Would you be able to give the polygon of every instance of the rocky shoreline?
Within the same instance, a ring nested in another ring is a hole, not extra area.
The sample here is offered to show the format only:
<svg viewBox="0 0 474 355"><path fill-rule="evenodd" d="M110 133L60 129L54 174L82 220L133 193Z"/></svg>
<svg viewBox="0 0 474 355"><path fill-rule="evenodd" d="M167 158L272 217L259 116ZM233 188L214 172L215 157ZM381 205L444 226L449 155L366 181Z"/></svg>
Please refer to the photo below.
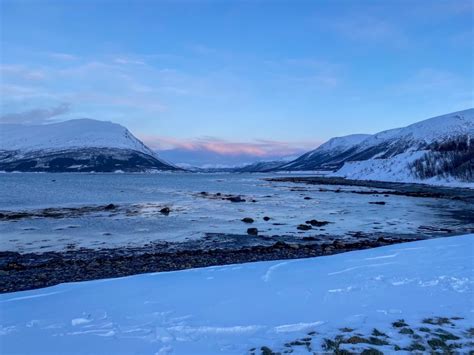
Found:
<svg viewBox="0 0 474 355"><path fill-rule="evenodd" d="M261 261L314 257L370 248L430 238L430 234L410 235L390 235L385 233L365 234L356 232L349 236L335 236L321 235L299 238L280 236L264 236L217 234L208 234L202 239L176 243L164 242L148 244L141 247L136 247L92 250L85 248L60 252L33 253L23 254L8 251L0 253L0 293L13 292L51 286L61 283L127 276L142 273L170 271L201 267Z"/></svg>
<svg viewBox="0 0 474 355"><path fill-rule="evenodd" d="M261 261L315 257L443 236L449 236L471 232L470 227L461 223L448 229L444 226L419 226L417 233L403 234L399 233L350 231L342 235L332 235L324 231L324 226L333 222L321 220L311 219L296 226L297 231L311 233L304 236L286 235L265 235L256 228L248 228L247 234L207 233L204 237L177 242L158 241L136 246L91 249L83 247L77 248L69 248L59 251L21 253L10 251L0 252L0 293L13 292L51 286L61 283L127 276L142 273L170 271L201 267ZM329 187L319 187L324 191L339 193L351 193L377 195L399 195L415 197L443 198L464 201L468 203L474 202L474 190L457 188L435 187L424 185L348 180L338 178L316 177L284 177L268 179L268 181L299 183L318 185L336 185L333 190ZM111 204L76 207L62 207L20 211L0 211L0 221L11 222L33 219L60 219L99 215L109 217L131 217L141 214L145 208L152 209L154 214L167 216L172 212L177 212L166 204ZM225 200L233 203L258 202L247 196L202 192L194 196L210 200ZM467 213L457 212L459 221L472 222L472 216ZM341 186L361 186L371 188L357 190L341 189ZM248 217L241 219L242 224L251 225L255 219ZM385 201L370 201L371 204L382 205ZM304 188L296 186L292 190L299 191ZM264 221L270 221L271 217L263 217Z"/></svg>

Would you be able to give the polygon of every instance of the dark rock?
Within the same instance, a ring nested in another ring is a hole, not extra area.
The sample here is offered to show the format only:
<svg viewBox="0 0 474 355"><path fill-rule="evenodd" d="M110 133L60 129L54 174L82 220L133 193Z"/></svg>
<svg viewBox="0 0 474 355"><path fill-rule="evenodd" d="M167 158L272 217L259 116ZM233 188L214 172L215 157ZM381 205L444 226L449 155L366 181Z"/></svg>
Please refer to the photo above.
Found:
<svg viewBox="0 0 474 355"><path fill-rule="evenodd" d="M169 215L170 211L171 212L170 208L166 207L165 207L161 209L160 212L160 213L165 215Z"/></svg>
<svg viewBox="0 0 474 355"><path fill-rule="evenodd" d="M369 202L369 204L381 205L385 205L387 203L384 201L376 201L374 202Z"/></svg>
<svg viewBox="0 0 474 355"><path fill-rule="evenodd" d="M303 224L301 224L296 228L299 230L308 231L306 230L311 230L312 228L311 226Z"/></svg>
<svg viewBox="0 0 474 355"><path fill-rule="evenodd" d="M352 344L369 343L369 340L366 339L359 336L353 336L343 341L346 343Z"/></svg>
<svg viewBox="0 0 474 355"><path fill-rule="evenodd" d="M319 221L314 219L312 220L304 222L307 224L310 224L311 226L320 227L324 226L330 223L331 222L325 221Z"/></svg>
<svg viewBox="0 0 474 355"><path fill-rule="evenodd" d="M254 221L255 220L249 217L246 217L241 220L241 221L245 223L253 223Z"/></svg>
<svg viewBox="0 0 474 355"><path fill-rule="evenodd" d="M277 353L275 353L269 348L265 346L262 346L260 350L261 350L261 354L264 355L274 355Z"/></svg>
<svg viewBox="0 0 474 355"><path fill-rule="evenodd" d="M304 197L305 200L310 200L313 198L309 197Z"/></svg>
<svg viewBox="0 0 474 355"><path fill-rule="evenodd" d="M374 348L367 348L369 349L365 349L359 354L364 355L383 355L384 353Z"/></svg>
<svg viewBox="0 0 474 355"><path fill-rule="evenodd" d="M381 336L386 337L388 336L384 333L375 328L374 328L372 332L372 335L375 336Z"/></svg>
<svg viewBox="0 0 474 355"><path fill-rule="evenodd" d="M444 349L448 348L447 344L442 340L440 339L434 338L427 341L428 345L434 350L440 349Z"/></svg>
<svg viewBox="0 0 474 355"><path fill-rule="evenodd" d="M104 210L112 210L116 209L117 206L111 203L112 204L109 204L104 207Z"/></svg>
<svg viewBox="0 0 474 355"><path fill-rule="evenodd" d="M254 235L254 236L258 235L258 229L256 228L248 228L247 230L247 234L250 235Z"/></svg>
<svg viewBox="0 0 474 355"><path fill-rule="evenodd" d="M227 200L228 200L235 203L246 202L246 200L241 198L240 196L230 196L232 197L228 197Z"/></svg>
<svg viewBox="0 0 474 355"><path fill-rule="evenodd" d="M263 218L264 221L269 221L270 219L270 217L266 216L264 217Z"/></svg>
<svg viewBox="0 0 474 355"><path fill-rule="evenodd" d="M279 241L274 244L273 245L274 248L286 248L288 246L285 242Z"/></svg>
<svg viewBox="0 0 474 355"><path fill-rule="evenodd" d="M422 344L415 342L413 342L410 346L406 348L407 351L412 352L425 352L426 350L425 346L422 345Z"/></svg>
<svg viewBox="0 0 474 355"><path fill-rule="evenodd" d="M396 321L392 323L392 326L396 328L408 327L407 326L409 325L402 319L397 321Z"/></svg>

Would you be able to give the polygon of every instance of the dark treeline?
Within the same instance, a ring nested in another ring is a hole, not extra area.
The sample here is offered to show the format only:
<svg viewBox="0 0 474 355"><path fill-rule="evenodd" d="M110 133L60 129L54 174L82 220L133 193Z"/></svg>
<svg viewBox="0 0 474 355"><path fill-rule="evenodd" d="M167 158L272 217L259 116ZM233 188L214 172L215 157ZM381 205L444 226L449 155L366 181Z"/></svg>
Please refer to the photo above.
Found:
<svg viewBox="0 0 474 355"><path fill-rule="evenodd" d="M433 177L441 177L445 178L454 177L463 181L474 181L474 145L469 134L441 143L435 143L429 146L430 151L423 156L412 163L410 167L416 176L422 179L427 179Z"/></svg>

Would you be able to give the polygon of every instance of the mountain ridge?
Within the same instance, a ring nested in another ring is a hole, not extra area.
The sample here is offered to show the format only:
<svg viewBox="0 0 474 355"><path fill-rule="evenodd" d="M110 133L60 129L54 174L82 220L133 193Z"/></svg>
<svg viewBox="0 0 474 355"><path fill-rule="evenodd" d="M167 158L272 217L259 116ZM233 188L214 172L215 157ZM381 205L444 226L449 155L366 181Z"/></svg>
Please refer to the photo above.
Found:
<svg viewBox="0 0 474 355"><path fill-rule="evenodd" d="M162 160L149 148L132 134L127 128L112 122L89 119L76 119L67 121L42 125L0 124L0 170L9 171L54 172L83 172L94 171L101 172L124 171L177 170L178 168Z"/></svg>
<svg viewBox="0 0 474 355"><path fill-rule="evenodd" d="M334 176L344 177L350 179L400 181L416 181L434 179L459 179L465 181L474 181L474 145L470 142L474 135L474 108L468 109L438 116L414 123L404 127L387 130L371 135L359 134L333 138L315 149L304 154L292 161L276 167L270 166L266 170L259 165L259 171L323 171L332 172Z"/></svg>

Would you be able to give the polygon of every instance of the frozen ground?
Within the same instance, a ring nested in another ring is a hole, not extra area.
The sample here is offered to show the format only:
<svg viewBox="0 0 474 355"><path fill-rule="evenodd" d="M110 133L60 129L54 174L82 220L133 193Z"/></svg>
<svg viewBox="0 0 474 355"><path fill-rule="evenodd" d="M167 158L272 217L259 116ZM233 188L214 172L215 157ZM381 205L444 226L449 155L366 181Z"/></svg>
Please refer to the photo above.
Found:
<svg viewBox="0 0 474 355"><path fill-rule="evenodd" d="M474 228L473 222L462 218L470 212L474 213L474 207L466 202L443 199L414 198L402 196L344 193L348 190L372 190L364 187L340 187L340 193L334 193L339 187L263 181L265 174L196 174L176 173L172 174L0 174L0 211L30 211L43 208L78 207L117 204L121 209L104 213L91 213L65 218L28 218L16 220L0 220L0 250L31 252L71 249L82 247L96 248L138 245L160 240L181 241L190 238L201 238L206 232L245 234L248 227L256 227L262 235L287 235L299 238L316 234L345 235L352 231L398 233L414 233L427 232L425 228ZM237 203L202 195L201 192L241 195L247 202ZM313 219L332 222L321 228L304 231L296 229L301 224ZM159 212L164 206L171 209L170 215L164 215ZM249 216L256 221L250 225L240 220ZM387 204L383 205L369 204L382 201ZM267 222L262 219L266 216L271 217ZM320 191L321 187L330 191Z"/></svg>
<svg viewBox="0 0 474 355"><path fill-rule="evenodd" d="M282 352L292 350L296 353L340 349L357 351L370 348L390 353L397 349L455 350L465 352L473 350L474 298L474 234L402 244L324 257L280 262L265 262L164 273L146 274L123 278L64 284L44 289L0 295L0 352L4 354L129 353L152 354L241 354L250 352L261 353L261 349Z"/></svg>

